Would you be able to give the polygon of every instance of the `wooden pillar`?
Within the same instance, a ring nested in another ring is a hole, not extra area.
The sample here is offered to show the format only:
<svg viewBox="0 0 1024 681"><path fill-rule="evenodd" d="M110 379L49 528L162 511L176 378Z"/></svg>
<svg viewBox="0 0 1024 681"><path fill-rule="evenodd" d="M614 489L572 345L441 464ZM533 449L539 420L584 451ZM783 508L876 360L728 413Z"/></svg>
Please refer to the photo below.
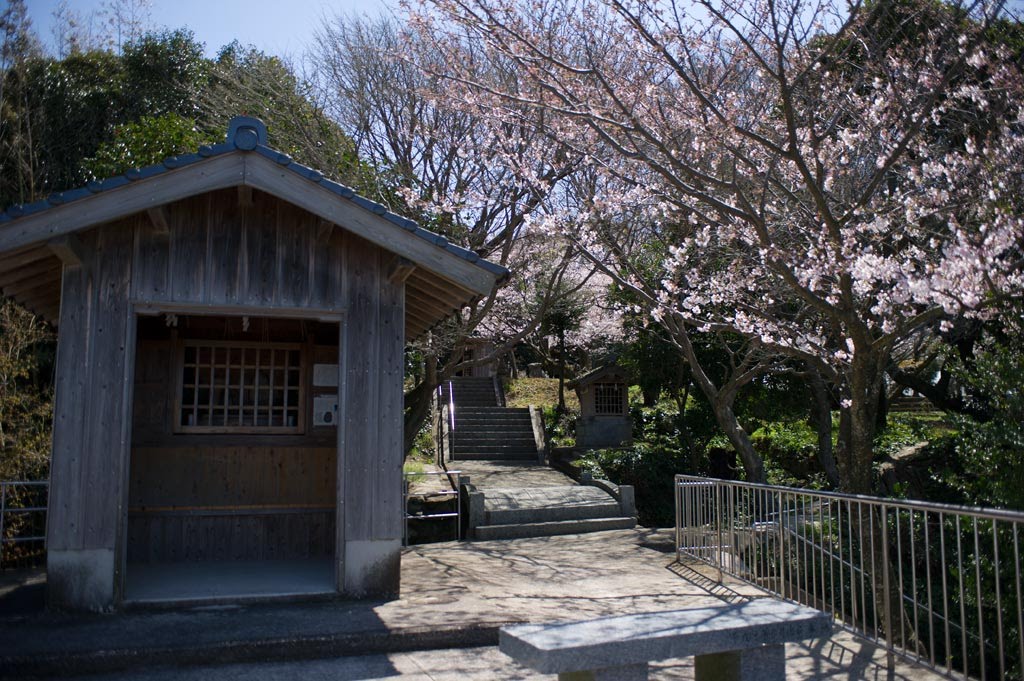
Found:
<svg viewBox="0 0 1024 681"><path fill-rule="evenodd" d="M352 597L387 597L397 595L399 589L402 528L404 512L401 478L403 455L402 433L404 325L404 282L385 276L385 254L379 248L357 237L348 237L344 256L347 306L339 347L340 385L340 406L338 470L339 538L339 589Z"/></svg>
<svg viewBox="0 0 1024 681"><path fill-rule="evenodd" d="M134 351L134 322L128 302L131 230L107 228L81 239L81 264L64 264L55 389L54 421L47 537L48 606L60 609L100 611L115 607L120 599L123 522L129 452L131 379Z"/></svg>

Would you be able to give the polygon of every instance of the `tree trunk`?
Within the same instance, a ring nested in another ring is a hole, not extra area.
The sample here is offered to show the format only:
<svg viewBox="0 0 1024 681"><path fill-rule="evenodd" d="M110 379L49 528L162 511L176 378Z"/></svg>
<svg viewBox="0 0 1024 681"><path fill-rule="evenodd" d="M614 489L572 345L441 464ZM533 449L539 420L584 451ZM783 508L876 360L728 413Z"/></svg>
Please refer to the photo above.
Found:
<svg viewBox="0 0 1024 681"><path fill-rule="evenodd" d="M565 357L565 336L564 331L559 331L559 368L558 400L557 411L559 415L565 414L567 411L564 392L566 364Z"/></svg>
<svg viewBox="0 0 1024 681"><path fill-rule="evenodd" d="M736 393L740 386L734 385L727 391L720 390L707 375L700 364L685 327L680 328L668 329L679 346L691 370L691 375L711 404L717 423L739 455L743 463L747 481L757 483L766 483L766 478L763 461L754 449L748 435L738 422L733 409Z"/></svg>
<svg viewBox="0 0 1024 681"><path fill-rule="evenodd" d="M839 471L836 464L833 447L832 434L831 400L826 384L820 373L813 366L808 366L807 381L812 397L810 416L811 424L816 428L818 443L818 460L832 487L839 487L841 483Z"/></svg>
<svg viewBox="0 0 1024 681"><path fill-rule="evenodd" d="M840 436L837 461L839 465L840 487L845 493L870 494L873 489L873 446L877 428L877 418L884 368L881 353L875 350L861 350L857 348L854 353L848 375L849 389L848 406L842 407L840 419Z"/></svg>
<svg viewBox="0 0 1024 681"><path fill-rule="evenodd" d="M428 354L425 359L425 366L424 379L411 390L405 394L404 405L404 450L407 457L413 446L416 438L430 414L432 396L435 389L439 383L438 378L436 357Z"/></svg>

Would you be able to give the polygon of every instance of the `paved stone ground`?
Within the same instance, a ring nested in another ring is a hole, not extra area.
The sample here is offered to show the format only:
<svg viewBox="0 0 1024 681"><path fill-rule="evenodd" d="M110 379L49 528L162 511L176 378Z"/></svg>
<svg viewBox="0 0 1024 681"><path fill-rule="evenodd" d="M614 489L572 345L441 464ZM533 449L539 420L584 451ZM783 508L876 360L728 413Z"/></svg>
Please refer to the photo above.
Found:
<svg viewBox="0 0 1024 681"><path fill-rule="evenodd" d="M447 543L409 547L402 558L403 597L387 603L328 602L130 613L113 616L73 617L42 613L6 617L0 612L0 677L5 677L3 660L79 653L110 660L101 652L109 647L135 665L128 671L96 677L110 680L328 678L337 680L400 677L415 679L551 679L522 670L492 647L460 648L487 644L497 626L510 622L576 620L600 616L704 606L764 595L754 587L730 581L720 584L702 567L675 564L670 532L637 529L577 535L488 542ZM789 679L939 679L928 671L899 662L889 675L884 653L842 631L829 639L787 646ZM654 679L692 679L692 662L676 659L655 664ZM347 642L348 657L323 659L323 640ZM182 661L192 654L193 668L159 666ZM211 663L233 659L261 660L213 667ZM321 659L307 659L311 644ZM375 655L357 655L368 650L382 651ZM424 633L430 636L428 649L424 649Z"/></svg>
<svg viewBox="0 0 1024 681"><path fill-rule="evenodd" d="M447 463L448 470L458 470L471 477L471 481L478 489L491 488L507 488L554 487L577 484L572 478L547 466L529 461L473 460L457 461Z"/></svg>

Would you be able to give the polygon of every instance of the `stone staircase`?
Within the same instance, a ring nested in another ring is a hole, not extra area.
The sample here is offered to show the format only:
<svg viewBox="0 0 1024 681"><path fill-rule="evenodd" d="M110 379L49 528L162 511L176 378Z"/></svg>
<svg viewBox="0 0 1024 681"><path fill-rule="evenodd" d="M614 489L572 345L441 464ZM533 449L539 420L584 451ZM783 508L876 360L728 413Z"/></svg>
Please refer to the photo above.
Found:
<svg viewBox="0 0 1024 681"><path fill-rule="evenodd" d="M523 460L536 461L538 457L538 447L536 442L530 410L526 408L508 408L499 405L499 395L491 378L454 378L452 384L455 407L455 427L452 433L452 460Z"/></svg>
<svg viewBox="0 0 1024 681"><path fill-rule="evenodd" d="M462 470L468 513L468 537L483 540L550 536L632 528L636 525L632 487L616 486L604 481L590 481L582 485L543 463L543 444L536 441L531 410L503 407L503 396L491 378L454 378L449 389L455 407L448 468Z"/></svg>

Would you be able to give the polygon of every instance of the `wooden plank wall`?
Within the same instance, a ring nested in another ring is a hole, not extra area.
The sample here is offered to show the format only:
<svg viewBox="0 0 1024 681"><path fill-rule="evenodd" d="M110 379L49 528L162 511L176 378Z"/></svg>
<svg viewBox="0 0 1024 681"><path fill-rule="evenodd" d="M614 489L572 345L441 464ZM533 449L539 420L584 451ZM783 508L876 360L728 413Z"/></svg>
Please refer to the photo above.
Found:
<svg viewBox="0 0 1024 681"><path fill-rule="evenodd" d="M261 446L185 446L175 447L137 447L132 451L129 503L128 561L171 562L182 560L257 560L265 558L296 558L333 556L334 537L336 449Z"/></svg>
<svg viewBox="0 0 1024 681"><path fill-rule="evenodd" d="M204 304L214 306L261 306L287 308L337 309L344 298L342 255L348 235L340 229L322 230L320 218L262 192L253 191L251 204L240 203L236 191L229 189L187 199L163 208L168 228L166 232L147 218L137 220L131 281L131 298L136 301Z"/></svg>

